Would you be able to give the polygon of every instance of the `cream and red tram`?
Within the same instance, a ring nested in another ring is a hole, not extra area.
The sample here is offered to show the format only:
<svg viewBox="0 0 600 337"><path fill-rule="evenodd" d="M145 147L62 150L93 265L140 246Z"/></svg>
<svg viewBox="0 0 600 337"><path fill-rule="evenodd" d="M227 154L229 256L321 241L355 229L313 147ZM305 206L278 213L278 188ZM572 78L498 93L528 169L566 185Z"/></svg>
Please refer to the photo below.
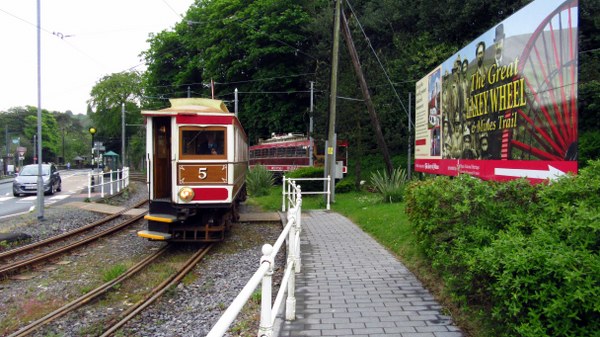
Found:
<svg viewBox="0 0 600 337"><path fill-rule="evenodd" d="M246 198L245 179L248 162L247 136L237 117L229 111L223 102L218 100L195 98L170 99L171 107L155 111L143 111L146 120L147 140L146 144L149 191L149 213L144 217L148 222L147 230L139 231L138 236L154 240L207 242L222 240L226 231L237 218L237 204Z"/></svg>

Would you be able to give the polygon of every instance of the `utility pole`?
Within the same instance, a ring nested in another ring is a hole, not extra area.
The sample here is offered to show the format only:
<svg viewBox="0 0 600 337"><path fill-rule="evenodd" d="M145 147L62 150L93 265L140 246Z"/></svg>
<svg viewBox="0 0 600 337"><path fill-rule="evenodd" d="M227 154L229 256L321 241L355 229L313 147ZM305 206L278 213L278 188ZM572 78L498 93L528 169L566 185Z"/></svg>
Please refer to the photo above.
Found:
<svg viewBox="0 0 600 337"><path fill-rule="evenodd" d="M126 138L125 121L125 104L123 101L122 106L122 114L121 112L122 118L122 146L121 150L122 152L121 156L122 162L121 168L123 169L125 166L125 142Z"/></svg>
<svg viewBox="0 0 600 337"><path fill-rule="evenodd" d="M310 80L310 101L309 132L308 137L309 135L309 166L313 166L314 165L313 154L313 142L314 144L313 137L313 118L314 102L313 104L314 96L313 98L314 92L314 82Z"/></svg>
<svg viewBox="0 0 600 337"><path fill-rule="evenodd" d="M343 22L343 26L342 33L345 39L359 83L372 124L375 130L375 133L378 145L382 152L384 157L384 161L389 175L393 172L393 167L390 156L381 128L377 113L375 111L361 66L357 51L353 42L347 20L345 15L343 12L341 15Z"/></svg>
<svg viewBox="0 0 600 337"><path fill-rule="evenodd" d="M330 190L332 194L331 202L335 201L333 196L335 189L335 168L334 155L336 147L335 140L336 103L337 93L337 77L338 69L339 47L340 14L341 0L336 0L335 8L334 21L332 56L331 84L330 93L330 109L328 135L328 145L326 151L325 173L331 177L330 184Z"/></svg>
<svg viewBox="0 0 600 337"><path fill-rule="evenodd" d="M412 155L412 108L411 110L412 104L411 100L412 102L411 92L409 92L408 95L408 112L409 110L408 117L408 152L407 175L409 180L411 180L412 176L412 162L411 164Z"/></svg>
<svg viewBox="0 0 600 337"><path fill-rule="evenodd" d="M38 142L37 146L38 160L37 194L37 217L40 222L44 219L44 192L43 188L42 165L43 160L42 157L42 122L41 99L41 9L40 0L37 0L37 64L38 96L37 119L37 126Z"/></svg>

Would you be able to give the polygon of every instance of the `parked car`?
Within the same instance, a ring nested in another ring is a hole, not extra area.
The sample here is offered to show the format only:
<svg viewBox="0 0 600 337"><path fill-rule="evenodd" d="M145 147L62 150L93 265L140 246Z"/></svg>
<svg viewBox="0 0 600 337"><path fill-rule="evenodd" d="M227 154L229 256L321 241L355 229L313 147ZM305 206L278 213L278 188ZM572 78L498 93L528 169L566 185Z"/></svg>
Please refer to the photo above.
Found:
<svg viewBox="0 0 600 337"><path fill-rule="evenodd" d="M33 164L31 165L27 165L23 167L13 181L13 195L18 196L22 194L37 194L37 182L39 169L37 164ZM56 192L60 192L62 187L61 177L56 167L52 164L42 164L42 176L44 193L52 195Z"/></svg>

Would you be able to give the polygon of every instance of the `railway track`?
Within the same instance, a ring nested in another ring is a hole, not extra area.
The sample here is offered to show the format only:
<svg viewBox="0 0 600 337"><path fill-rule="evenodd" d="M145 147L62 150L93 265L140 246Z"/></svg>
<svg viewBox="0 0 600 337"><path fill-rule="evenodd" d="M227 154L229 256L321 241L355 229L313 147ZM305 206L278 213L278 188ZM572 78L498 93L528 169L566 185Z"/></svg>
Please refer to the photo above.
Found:
<svg viewBox="0 0 600 337"><path fill-rule="evenodd" d="M57 309L41 318L28 324L7 337L14 337L27 336L41 327L67 314L76 310L109 291L119 284L132 277L140 271L147 267L159 257L169 250L169 246L164 246L162 249L148 256L130 268L118 278L103 284L97 288ZM107 323L107 327L101 336L110 336L123 326L130 320L160 297L169 289L180 282L210 250L214 244L204 245L193 254L183 265L178 268L177 272L170 276L149 292L143 299L136 303L118 317Z"/></svg>
<svg viewBox="0 0 600 337"><path fill-rule="evenodd" d="M85 226L72 231L27 245L4 252L0 253L0 259L5 260L20 255L31 254L24 258L13 261L0 266L0 277L5 277L15 273L24 268L67 252L100 238L118 231L143 218L145 213L135 216L120 223L97 232L72 241L64 245L59 246L46 251L31 255L34 250L56 244L73 238L78 235L91 231L119 217L128 210L139 207L148 201L144 200L133 206L118 213L111 215Z"/></svg>
<svg viewBox="0 0 600 337"><path fill-rule="evenodd" d="M134 181L139 182L146 183L146 174L142 172L130 172L129 177L130 181Z"/></svg>

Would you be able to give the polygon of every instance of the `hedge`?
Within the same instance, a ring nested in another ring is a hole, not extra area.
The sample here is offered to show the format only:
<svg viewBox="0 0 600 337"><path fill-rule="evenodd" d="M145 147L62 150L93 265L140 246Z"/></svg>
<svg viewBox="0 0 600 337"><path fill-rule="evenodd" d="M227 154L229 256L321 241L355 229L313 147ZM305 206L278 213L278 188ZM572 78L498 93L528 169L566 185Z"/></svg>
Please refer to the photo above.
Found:
<svg viewBox="0 0 600 337"><path fill-rule="evenodd" d="M406 211L419 239L419 243L434 269L443 279L450 294L458 303L481 312L493 322L498 336L596 336L600 335L600 201L600 161L590 162L577 176L567 176L549 184L530 185L525 179L502 183L479 180L470 176L442 177L411 183L406 192Z"/></svg>

